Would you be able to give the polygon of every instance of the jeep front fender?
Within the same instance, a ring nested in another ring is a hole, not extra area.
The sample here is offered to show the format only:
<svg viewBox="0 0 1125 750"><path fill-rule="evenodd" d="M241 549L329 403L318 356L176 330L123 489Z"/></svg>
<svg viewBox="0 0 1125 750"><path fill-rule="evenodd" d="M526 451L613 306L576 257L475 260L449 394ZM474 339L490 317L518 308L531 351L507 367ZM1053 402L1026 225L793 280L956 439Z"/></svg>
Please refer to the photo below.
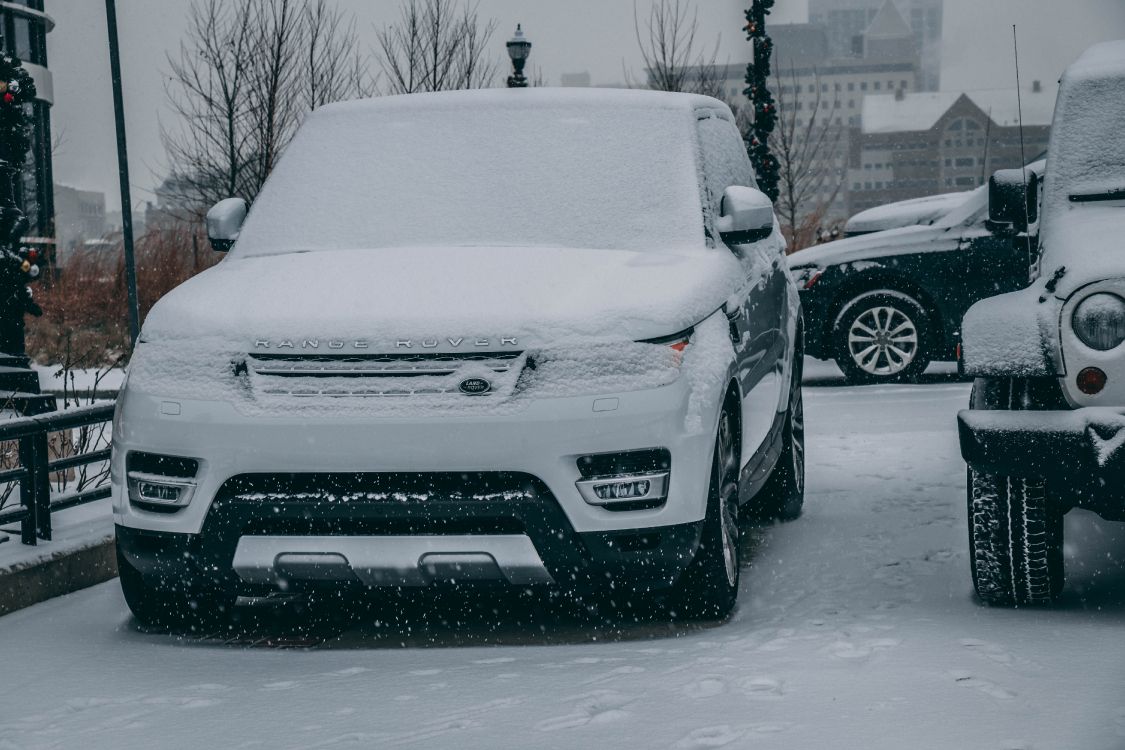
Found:
<svg viewBox="0 0 1125 750"><path fill-rule="evenodd" d="M1062 302L1044 289L1042 282L1026 289L981 300L971 307L964 317L962 328L962 360L964 373L972 376L1013 377L1051 376L1064 374L1059 341L1059 319Z"/></svg>

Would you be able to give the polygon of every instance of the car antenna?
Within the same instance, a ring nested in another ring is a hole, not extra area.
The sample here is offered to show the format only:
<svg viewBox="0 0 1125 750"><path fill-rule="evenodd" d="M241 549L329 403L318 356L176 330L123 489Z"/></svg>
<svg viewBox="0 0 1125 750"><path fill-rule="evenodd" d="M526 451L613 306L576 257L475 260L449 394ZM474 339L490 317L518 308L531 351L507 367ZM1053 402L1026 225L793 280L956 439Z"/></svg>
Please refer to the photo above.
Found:
<svg viewBox="0 0 1125 750"><path fill-rule="evenodd" d="M1030 211L1026 199L1028 183L1027 174L1027 164L1025 150L1022 114L1022 97L1020 85L1017 26L1013 23L1013 42L1016 82L1017 108L1021 161L1021 172L1023 181L1025 220L1025 233L1027 245L1029 268L1029 277L1031 273L1031 267L1033 263L1030 230Z"/></svg>

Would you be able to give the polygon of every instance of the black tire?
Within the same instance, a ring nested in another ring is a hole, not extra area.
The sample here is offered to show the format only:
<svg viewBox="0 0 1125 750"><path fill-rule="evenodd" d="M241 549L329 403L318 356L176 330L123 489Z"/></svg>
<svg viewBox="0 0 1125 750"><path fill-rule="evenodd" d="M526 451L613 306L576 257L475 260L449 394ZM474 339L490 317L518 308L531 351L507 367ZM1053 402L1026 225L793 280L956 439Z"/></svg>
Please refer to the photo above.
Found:
<svg viewBox="0 0 1125 750"><path fill-rule="evenodd" d="M724 409L720 422L709 482L707 513L704 520L699 548L693 561L677 582L672 601L672 614L680 618L694 620L712 620L723 619L730 615L736 605L740 575L738 508L738 486L739 468L734 417L729 409Z"/></svg>
<svg viewBox="0 0 1125 750"><path fill-rule="evenodd" d="M833 325L832 337L836 362L850 383L865 384L908 381L923 373L931 360L930 318L923 306L911 296L892 290L878 290L863 293L844 304Z"/></svg>
<svg viewBox="0 0 1125 750"><path fill-rule="evenodd" d="M1042 480L979 473L968 467L968 501L970 558L974 586L979 597L990 605L1019 606L1051 603L1063 587L1064 571L1062 550L1063 532L1062 515L1051 507L1047 483Z"/></svg>
<svg viewBox="0 0 1125 750"><path fill-rule="evenodd" d="M791 521L799 517L803 508L805 484L805 459L803 397L801 378L802 365L799 358L795 363L783 436L783 446L781 454L769 478L751 501L749 514L756 520L770 520Z"/></svg>
<svg viewBox="0 0 1125 750"><path fill-rule="evenodd" d="M999 606L1022 606L1049 603L1057 597L1064 585L1063 536L1063 512L1052 496L1049 484L1044 479L983 473L970 466L967 473L968 526L972 577L977 594L987 604ZM1051 407L1058 395L1041 383L1019 379L978 379L974 384L971 405L973 409L1031 409Z"/></svg>
<svg viewBox="0 0 1125 750"><path fill-rule="evenodd" d="M157 588L146 583L140 573L127 560L118 547L117 561L120 584L127 604L138 623L147 628L157 628L190 632L199 634L219 631L229 624L235 597L217 592L199 592L180 585L164 588Z"/></svg>

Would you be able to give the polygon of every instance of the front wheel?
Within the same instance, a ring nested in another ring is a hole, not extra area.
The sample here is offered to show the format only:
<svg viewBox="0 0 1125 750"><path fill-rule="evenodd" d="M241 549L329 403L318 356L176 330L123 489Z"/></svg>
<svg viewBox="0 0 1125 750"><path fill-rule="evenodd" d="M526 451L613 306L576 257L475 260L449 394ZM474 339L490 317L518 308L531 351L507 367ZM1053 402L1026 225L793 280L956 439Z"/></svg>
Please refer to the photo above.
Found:
<svg viewBox="0 0 1125 750"><path fill-rule="evenodd" d="M968 524L972 578L978 595L985 603L1000 606L1017 606L1048 603L1058 595L1064 584L1063 537L1063 509L1045 479L983 473L969 466L967 480ZM1057 382L1051 379L990 378L975 380L969 406L975 410L1029 410L1063 408L1065 404Z"/></svg>
<svg viewBox="0 0 1125 750"><path fill-rule="evenodd" d="M924 308L910 296L892 290L882 290L862 294L845 304L835 322L833 332L837 363L850 382L862 384L908 380L922 373L930 362L928 342L929 320Z"/></svg>
<svg viewBox="0 0 1125 750"><path fill-rule="evenodd" d="M1043 480L979 473L969 466L967 487L971 570L975 589L979 597L990 605L1015 606L1050 603L1062 590L1064 575L1062 547L1063 537L1063 514L1052 507L1047 483Z"/></svg>
<svg viewBox="0 0 1125 750"><path fill-rule="evenodd" d="M677 584L674 596L673 613L687 619L723 619L733 611L737 598L740 574L738 511L738 483L739 463L734 420L729 409L724 409L718 430L709 486L707 510L696 556Z"/></svg>

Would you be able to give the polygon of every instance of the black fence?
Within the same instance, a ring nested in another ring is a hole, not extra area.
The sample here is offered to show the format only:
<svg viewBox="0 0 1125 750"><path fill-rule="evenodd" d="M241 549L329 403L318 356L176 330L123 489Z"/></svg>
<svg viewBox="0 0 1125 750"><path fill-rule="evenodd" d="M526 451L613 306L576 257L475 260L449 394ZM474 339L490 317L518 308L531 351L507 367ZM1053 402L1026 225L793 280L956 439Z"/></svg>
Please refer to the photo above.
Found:
<svg viewBox="0 0 1125 750"><path fill-rule="evenodd" d="M14 418L0 423L0 444L18 445L18 464L13 468L0 470L0 486L19 487L19 504L9 508L0 507L0 525L20 523L23 544L35 545L38 540L51 540L51 513L109 497L108 469L100 469L91 477L84 468L92 465L104 465L110 459L109 432L106 423L113 419L114 403L107 403ZM56 438L53 448L50 435L64 435Z"/></svg>

